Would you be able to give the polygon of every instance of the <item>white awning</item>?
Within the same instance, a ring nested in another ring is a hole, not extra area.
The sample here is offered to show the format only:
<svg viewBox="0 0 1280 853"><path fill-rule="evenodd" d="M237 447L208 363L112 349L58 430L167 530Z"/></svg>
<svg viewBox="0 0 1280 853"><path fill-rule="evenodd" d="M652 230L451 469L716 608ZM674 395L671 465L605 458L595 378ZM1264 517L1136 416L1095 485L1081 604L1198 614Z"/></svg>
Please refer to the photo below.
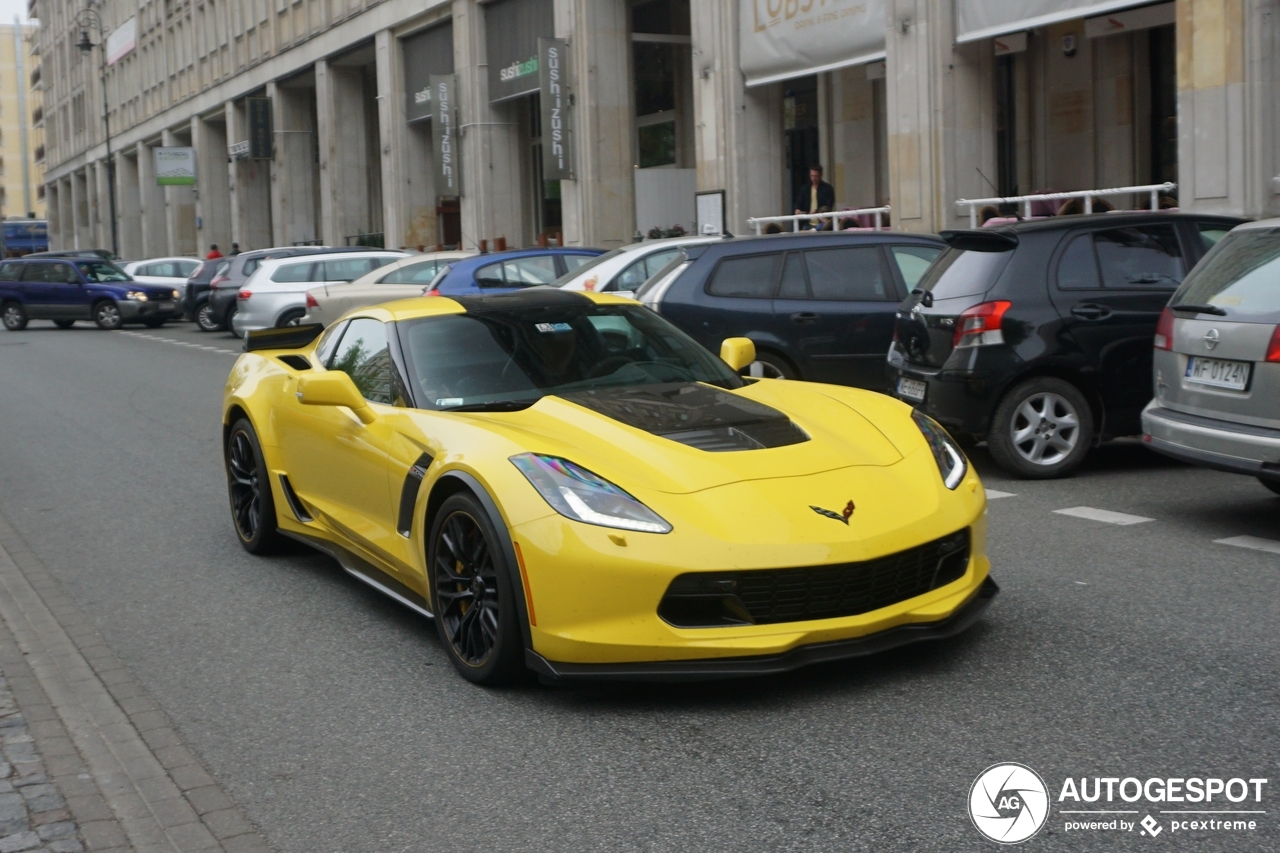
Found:
<svg viewBox="0 0 1280 853"><path fill-rule="evenodd" d="M1083 18L1147 4L1151 0L956 0L957 18L957 43L963 43L1047 25L1066 20Z"/></svg>
<svg viewBox="0 0 1280 853"><path fill-rule="evenodd" d="M784 3L777 0L740 0L740 59L747 86L756 86L883 59L885 55L885 0L828 0L824 3ZM799 10L808 5L809 11Z"/></svg>

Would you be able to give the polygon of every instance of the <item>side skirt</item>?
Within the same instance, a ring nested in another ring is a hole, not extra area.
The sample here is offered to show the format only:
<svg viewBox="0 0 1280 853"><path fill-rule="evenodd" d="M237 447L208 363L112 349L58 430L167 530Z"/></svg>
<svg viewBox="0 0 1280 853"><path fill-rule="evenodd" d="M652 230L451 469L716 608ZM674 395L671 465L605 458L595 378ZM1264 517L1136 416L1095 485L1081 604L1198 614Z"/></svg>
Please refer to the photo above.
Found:
<svg viewBox="0 0 1280 853"><path fill-rule="evenodd" d="M390 598L428 618L434 618L428 603L421 595L405 586L362 558L337 544L301 533L280 528L280 533L318 550L334 558L346 573Z"/></svg>

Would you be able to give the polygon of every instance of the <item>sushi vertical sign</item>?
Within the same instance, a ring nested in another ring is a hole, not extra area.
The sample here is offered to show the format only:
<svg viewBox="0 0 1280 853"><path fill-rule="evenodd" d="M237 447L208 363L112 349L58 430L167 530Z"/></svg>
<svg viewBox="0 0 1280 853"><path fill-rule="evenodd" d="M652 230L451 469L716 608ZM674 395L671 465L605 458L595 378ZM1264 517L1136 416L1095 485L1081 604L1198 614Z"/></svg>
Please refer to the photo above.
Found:
<svg viewBox="0 0 1280 853"><path fill-rule="evenodd" d="M455 119L456 112L455 97L456 86L454 74L439 75L431 74L429 79L434 163L435 171L435 192L437 196L460 196L457 133Z"/></svg>
<svg viewBox="0 0 1280 853"><path fill-rule="evenodd" d="M540 86L541 140L543 167L543 179L549 181L573 178L572 151L569 134L568 117L570 102L567 86L567 56L565 39L538 38Z"/></svg>

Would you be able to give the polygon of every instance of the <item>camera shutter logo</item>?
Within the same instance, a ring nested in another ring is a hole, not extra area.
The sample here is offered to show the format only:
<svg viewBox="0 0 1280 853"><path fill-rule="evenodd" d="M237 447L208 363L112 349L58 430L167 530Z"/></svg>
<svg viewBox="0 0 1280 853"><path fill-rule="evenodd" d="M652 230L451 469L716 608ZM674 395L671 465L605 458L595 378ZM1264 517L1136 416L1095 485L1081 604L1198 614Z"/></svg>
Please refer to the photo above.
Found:
<svg viewBox="0 0 1280 853"><path fill-rule="evenodd" d="M1031 768L1015 763L1000 763L987 768L974 782L969 792L968 810L975 828L988 839L1003 844L1016 844L1032 838L1045 824L1049 811L1049 798L1047 789L1041 777Z"/></svg>

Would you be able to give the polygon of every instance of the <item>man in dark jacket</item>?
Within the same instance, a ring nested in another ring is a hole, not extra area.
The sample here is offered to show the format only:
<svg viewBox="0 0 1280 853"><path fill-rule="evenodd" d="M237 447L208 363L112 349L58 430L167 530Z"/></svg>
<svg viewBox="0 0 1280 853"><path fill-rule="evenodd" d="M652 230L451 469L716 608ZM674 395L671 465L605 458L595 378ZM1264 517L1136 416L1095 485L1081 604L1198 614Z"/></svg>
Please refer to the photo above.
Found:
<svg viewBox="0 0 1280 853"><path fill-rule="evenodd" d="M815 164L809 168L809 181L797 189L794 200L794 214L814 213L824 210L831 211L835 206L834 186L822 180L823 168L820 164ZM817 229L822 221L814 218L807 221L801 221L799 230Z"/></svg>

